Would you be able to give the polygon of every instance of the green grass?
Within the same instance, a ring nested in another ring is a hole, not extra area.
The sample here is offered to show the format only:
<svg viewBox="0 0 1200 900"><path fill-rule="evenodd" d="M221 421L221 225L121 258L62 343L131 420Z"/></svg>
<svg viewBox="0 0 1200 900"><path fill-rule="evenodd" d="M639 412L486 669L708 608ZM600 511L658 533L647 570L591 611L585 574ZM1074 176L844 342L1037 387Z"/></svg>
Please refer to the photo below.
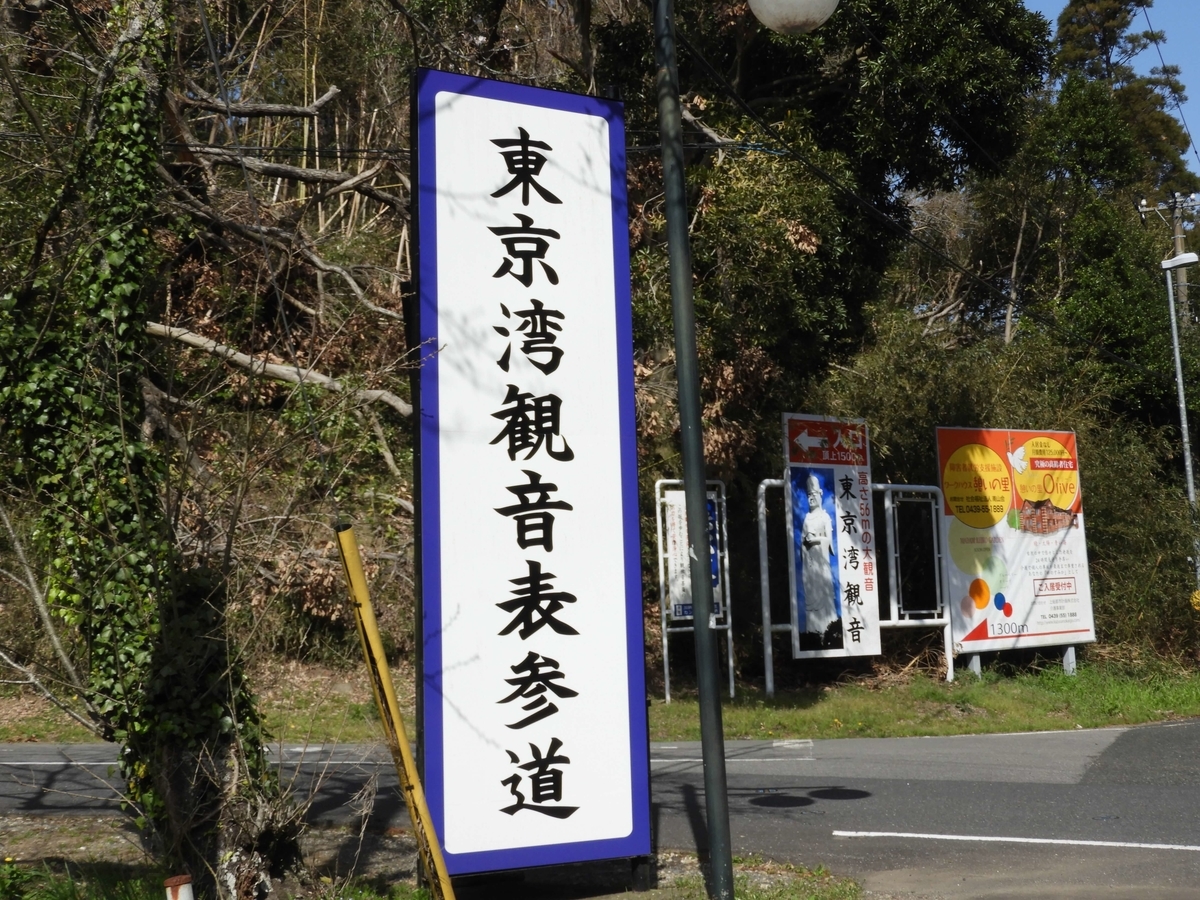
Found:
<svg viewBox="0 0 1200 900"><path fill-rule="evenodd" d="M267 730L277 740L288 743L295 742L322 743L331 742L356 743L369 743L383 740L383 734L374 702L363 703L313 696L300 692L291 698L285 707L264 704L264 719ZM405 721L406 731L412 732L409 714Z"/></svg>
<svg viewBox="0 0 1200 900"><path fill-rule="evenodd" d="M756 739L920 736L1101 727L1200 716L1200 674L1160 662L1139 662L1136 667L1098 661L1080 666L1076 678L1065 677L1055 665L1043 671L1004 675L986 671L981 680L962 670L952 685L925 674L899 681L816 686L780 692L769 701L758 688L740 686L736 701L723 700L724 733L728 739ZM262 705L269 731L281 742L375 742L382 738L373 702L330 694L315 682L282 692ZM95 738L56 709L48 709L0 725L0 741L86 742ZM650 708L651 739L659 741L700 740L696 697L677 690L671 705L655 697ZM412 716L406 713L405 726L412 736Z"/></svg>
<svg viewBox="0 0 1200 900"><path fill-rule="evenodd" d="M1110 664L1080 666L1076 677L1066 677L1058 668L1006 677L987 671L981 679L960 671L954 684L919 675L906 683L880 687L846 684L780 692L768 701L761 690L741 688L735 701L723 700L724 734L729 739L892 737L1068 729L1134 724L1200 715L1200 674L1151 665L1133 673ZM650 708L651 739L659 741L700 740L696 697L686 695L667 704L656 698Z"/></svg>
<svg viewBox="0 0 1200 900"><path fill-rule="evenodd" d="M55 707L37 709L29 714L11 717L6 721L0 722L0 743L32 741L60 743L85 743L97 740L96 736Z"/></svg>
<svg viewBox="0 0 1200 900"><path fill-rule="evenodd" d="M73 866L68 871L56 871L45 866L32 869L15 863L6 857L0 865L0 900L162 900L164 894L163 875L146 867L132 867L107 865Z"/></svg>

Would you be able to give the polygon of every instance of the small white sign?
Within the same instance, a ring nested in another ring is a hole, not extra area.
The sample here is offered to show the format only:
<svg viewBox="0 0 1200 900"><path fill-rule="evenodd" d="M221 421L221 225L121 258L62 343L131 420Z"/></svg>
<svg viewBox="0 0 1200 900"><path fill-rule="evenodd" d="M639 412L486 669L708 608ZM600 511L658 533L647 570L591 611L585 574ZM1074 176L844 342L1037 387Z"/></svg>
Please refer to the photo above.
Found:
<svg viewBox="0 0 1200 900"><path fill-rule="evenodd" d="M667 566L668 616L672 622L687 621L693 619L693 607L685 492L681 490L668 490L663 492L663 512L665 553ZM722 577L723 546L720 537L723 523L719 522L720 498L717 492L710 490L707 494L709 551L713 597L713 613L719 619L723 617L724 581Z"/></svg>

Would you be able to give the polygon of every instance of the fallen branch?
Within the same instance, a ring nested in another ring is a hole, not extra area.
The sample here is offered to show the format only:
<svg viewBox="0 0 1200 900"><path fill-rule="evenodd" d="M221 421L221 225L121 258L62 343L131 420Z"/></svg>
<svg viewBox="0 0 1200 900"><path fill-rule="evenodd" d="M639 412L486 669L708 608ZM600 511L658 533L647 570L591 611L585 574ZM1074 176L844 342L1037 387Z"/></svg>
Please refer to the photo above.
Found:
<svg viewBox="0 0 1200 900"><path fill-rule="evenodd" d="M409 416L412 412L411 405L390 391L349 388L340 381L311 369L271 363L252 357L181 327L172 327L149 321L145 327L148 334L178 341L216 356L235 366L275 380L296 384L313 384L335 393L343 393L366 402L381 402L390 406L402 415Z"/></svg>

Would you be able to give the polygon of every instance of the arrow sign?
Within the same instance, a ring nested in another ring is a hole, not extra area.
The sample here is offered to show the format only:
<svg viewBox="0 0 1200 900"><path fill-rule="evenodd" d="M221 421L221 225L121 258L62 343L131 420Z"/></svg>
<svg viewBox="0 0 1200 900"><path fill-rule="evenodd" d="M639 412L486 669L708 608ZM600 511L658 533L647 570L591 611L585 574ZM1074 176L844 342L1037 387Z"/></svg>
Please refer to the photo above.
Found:
<svg viewBox="0 0 1200 900"><path fill-rule="evenodd" d="M806 429L800 433L794 440L794 443L798 445L806 454L811 454L814 449L824 447L828 444L827 438L810 436Z"/></svg>

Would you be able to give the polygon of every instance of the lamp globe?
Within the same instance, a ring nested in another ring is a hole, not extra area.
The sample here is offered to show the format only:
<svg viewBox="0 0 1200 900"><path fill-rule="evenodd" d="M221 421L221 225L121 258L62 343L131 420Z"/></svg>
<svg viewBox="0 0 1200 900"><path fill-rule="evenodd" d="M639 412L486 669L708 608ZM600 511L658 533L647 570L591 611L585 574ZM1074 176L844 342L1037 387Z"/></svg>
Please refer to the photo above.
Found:
<svg viewBox="0 0 1200 900"><path fill-rule="evenodd" d="M772 30L784 34L803 34L813 31L827 20L837 7L839 0L749 0L750 9L761 23Z"/></svg>

